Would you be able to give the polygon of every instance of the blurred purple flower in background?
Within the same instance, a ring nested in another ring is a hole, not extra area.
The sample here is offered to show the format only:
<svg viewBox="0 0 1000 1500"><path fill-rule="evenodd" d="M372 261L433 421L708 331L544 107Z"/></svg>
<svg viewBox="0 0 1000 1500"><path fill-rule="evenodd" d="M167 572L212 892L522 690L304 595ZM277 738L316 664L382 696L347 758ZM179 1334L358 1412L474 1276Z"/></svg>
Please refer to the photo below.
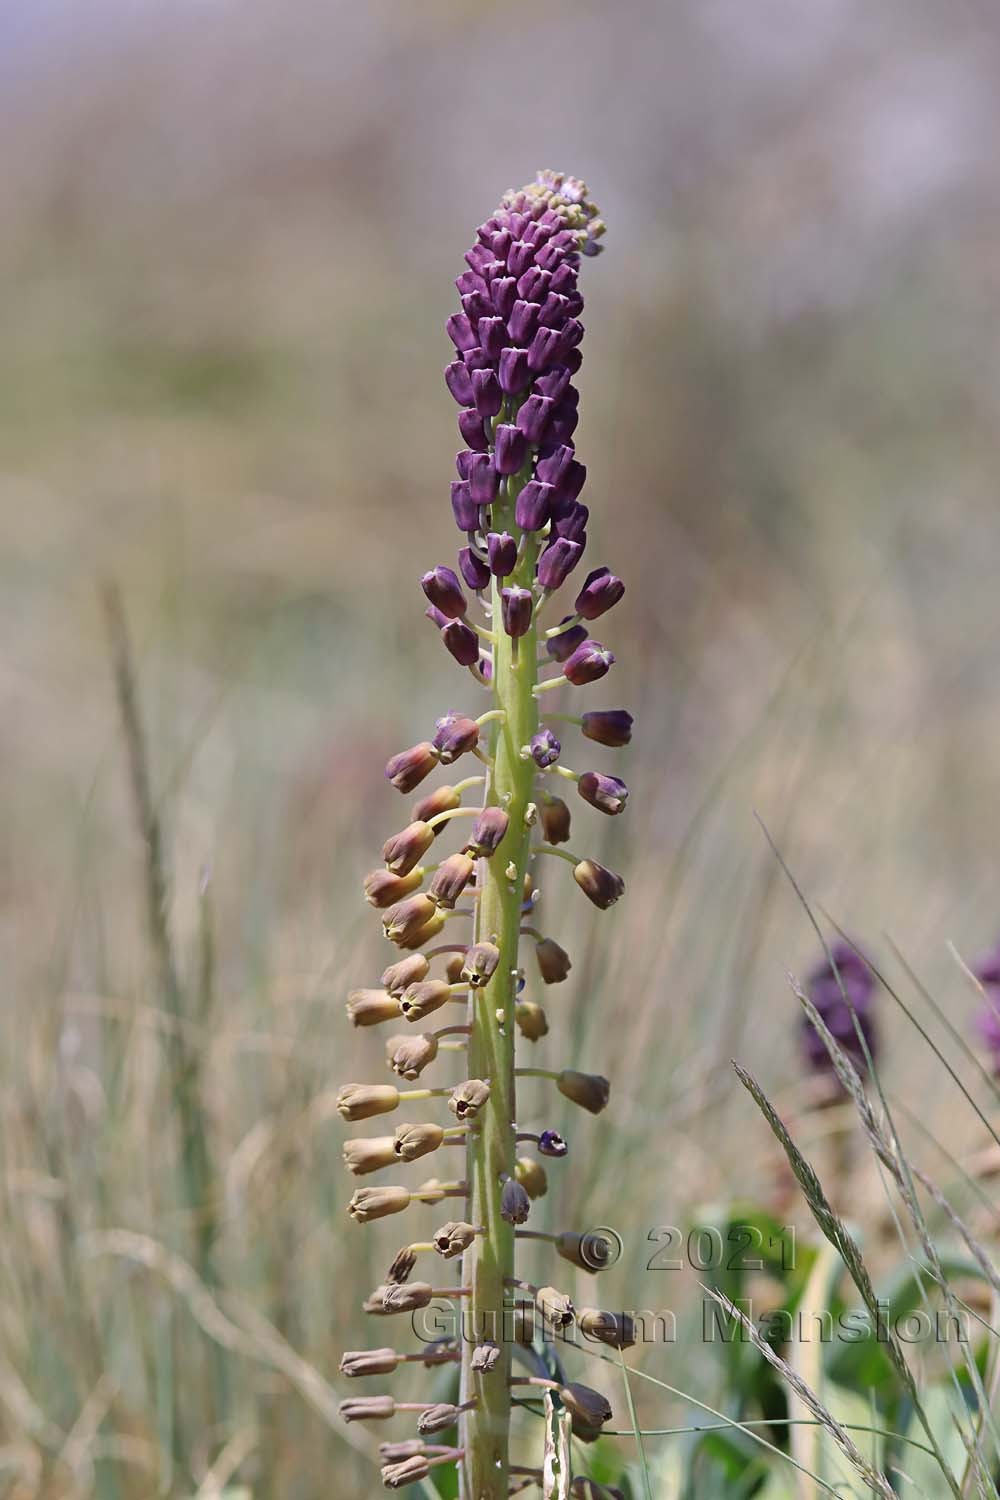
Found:
<svg viewBox="0 0 1000 1500"><path fill-rule="evenodd" d="M873 1057L877 1054L877 1035L873 1012L873 1004L877 983L866 958L850 944L842 940L831 946L830 957L812 971L807 980L808 995L829 1031L856 1065L864 1069L868 1063L855 1026L855 1015L868 1048ZM830 1072L833 1066L823 1041L806 1016L802 1017L800 1032L804 1054L810 1067L816 1072Z"/></svg>
<svg viewBox="0 0 1000 1500"><path fill-rule="evenodd" d="M975 1024L978 1036L989 1052L994 1073L1000 1076L1000 942L991 951L972 966L972 972L983 988L984 1003L976 1018Z"/></svg>

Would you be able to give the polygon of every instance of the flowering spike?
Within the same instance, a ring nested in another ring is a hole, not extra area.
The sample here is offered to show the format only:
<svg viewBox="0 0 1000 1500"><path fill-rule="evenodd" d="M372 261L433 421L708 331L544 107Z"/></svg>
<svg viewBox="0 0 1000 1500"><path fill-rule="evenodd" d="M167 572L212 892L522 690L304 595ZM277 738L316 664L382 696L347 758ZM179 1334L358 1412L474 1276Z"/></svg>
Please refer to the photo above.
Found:
<svg viewBox="0 0 1000 1500"><path fill-rule="evenodd" d="M463 438L451 491L452 514L463 536L456 569L439 564L421 578L428 614L448 651L492 697L491 709L477 718L452 712L437 721L434 737L391 759L385 774L407 794L437 767L474 753L486 773L420 797L410 825L386 841L385 865L365 878L365 896L379 910L387 937L407 954L385 968L381 989L354 992L348 1008L356 1026L401 1016L412 1024L456 1001L464 1007L465 1024L391 1036L386 1060L397 1077L413 1081L447 1051L463 1051L466 1080L449 1090L349 1084L338 1094L337 1107L348 1121L390 1113L404 1099L443 1096L457 1125L403 1124L391 1135L346 1142L345 1159L356 1173L457 1145L466 1153L463 1181L358 1189L347 1212L360 1223L454 1196L464 1199L460 1217L399 1252L365 1309L378 1317L426 1307L434 1296L467 1296L473 1326L499 1325L514 1276L515 1230L548 1187L541 1163L516 1154L519 1141L531 1140L545 1159L566 1156L566 1143L555 1130L527 1134L516 1127L514 1050L520 1034L536 1041L548 1031L543 1008L523 995L522 931L534 941L540 973L546 984L566 979L571 961L558 943L525 926L537 896L530 874L538 821L548 849L571 861L577 881L595 904L609 907L623 890L619 876L555 847L569 838L569 809L535 783L540 770L577 780L581 796L606 812L619 812L627 793L618 779L588 770L579 777L559 765L560 739L539 724L539 690L603 677L614 657L588 636L586 622L603 614L621 596L622 584L604 568L592 569L577 591L575 612L550 632L539 625L539 613L584 557L589 515L579 498L587 476L574 448L580 400L573 378L582 362L580 259L597 252L604 225L582 181L546 170L523 190L510 192L480 229L455 283L461 303L446 325L455 353L444 374ZM425 1479L438 1463L457 1463L462 1500L500 1500L519 1487L508 1466L511 1349L508 1340L483 1340L476 1346L450 1345L436 1359L462 1359L461 1391L454 1404L415 1408L422 1436L459 1423L458 1449L415 1442L382 1445L383 1483L392 1490ZM599 1394L569 1382L558 1388L580 1438L596 1438L610 1411ZM461 1286L435 1292L428 1283L410 1281L419 1250L462 1259ZM569 1097L595 1113L607 1104L608 1082L596 1076L540 1069ZM632 723L623 710L571 720L600 743L627 743ZM385 1349L345 1356L344 1374L389 1373L403 1357ZM562 1257L591 1270L584 1238L523 1233L553 1242ZM552 1287L538 1294L551 1325L567 1326L573 1304ZM452 821L472 815L471 837L454 853ZM539 685L538 656L541 647L563 674ZM457 923L460 940L428 947L447 921ZM480 806L464 808L461 794L476 783L484 787ZM439 837L446 851L425 871L423 859ZM371 1411L379 1418L401 1408L385 1397ZM430 967L437 953L448 955L442 979ZM606 1315L587 1311L600 1337ZM487 625L471 621L477 606L485 607Z"/></svg>

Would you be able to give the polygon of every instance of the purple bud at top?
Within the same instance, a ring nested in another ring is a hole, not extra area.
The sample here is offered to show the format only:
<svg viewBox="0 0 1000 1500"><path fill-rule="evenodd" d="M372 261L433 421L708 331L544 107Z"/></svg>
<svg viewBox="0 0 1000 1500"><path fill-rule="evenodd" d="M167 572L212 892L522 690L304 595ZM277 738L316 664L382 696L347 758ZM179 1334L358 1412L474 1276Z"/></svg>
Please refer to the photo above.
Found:
<svg viewBox="0 0 1000 1500"><path fill-rule="evenodd" d="M560 632L546 641L546 650L549 656L556 661L563 662L570 657L580 644L588 638L588 631L581 625L577 624ZM563 619L563 624L573 617L567 616Z"/></svg>
<svg viewBox="0 0 1000 1500"><path fill-rule="evenodd" d="M448 389L459 406L468 407L473 404L473 395L471 379L467 367L460 361L455 361L445 369L445 381Z"/></svg>
<svg viewBox="0 0 1000 1500"><path fill-rule="evenodd" d="M490 457L485 454L477 454L470 464L469 477L470 492L473 500L479 505L490 504L496 498L498 478L495 467Z"/></svg>
<svg viewBox="0 0 1000 1500"><path fill-rule="evenodd" d="M530 384L531 373L528 367L526 351L522 349L506 348L501 353L499 361L499 379L502 391L507 395L518 394Z"/></svg>
<svg viewBox="0 0 1000 1500"><path fill-rule="evenodd" d="M447 321L446 328L450 338L460 352L466 349L475 347L479 341L466 314L453 314Z"/></svg>
<svg viewBox="0 0 1000 1500"><path fill-rule="evenodd" d="M492 369L474 370L471 377L476 412L483 418L495 416L499 411L502 404L503 396L496 374Z"/></svg>
<svg viewBox="0 0 1000 1500"><path fill-rule="evenodd" d="M566 251L565 247L557 245L557 237L538 251L535 258L535 263L544 269L554 271L565 259Z"/></svg>
<svg viewBox="0 0 1000 1500"><path fill-rule="evenodd" d="M501 605L503 625L506 633L513 638L519 638L528 632L531 623L533 604L533 596L530 590L518 587L508 587L501 590Z"/></svg>
<svg viewBox="0 0 1000 1500"><path fill-rule="evenodd" d="M486 453L488 446L482 419L475 410L464 410L459 413L458 424L463 440L469 448L481 453Z"/></svg>
<svg viewBox="0 0 1000 1500"><path fill-rule="evenodd" d="M522 530L533 531L540 531L549 520L551 501L553 491L552 486L535 480L530 480L518 494L515 505L515 522Z"/></svg>
<svg viewBox="0 0 1000 1500"><path fill-rule="evenodd" d="M563 670L567 679L576 685L583 685L597 680L605 675L615 660L613 654L599 643L588 639L579 646L565 662Z"/></svg>
<svg viewBox="0 0 1000 1500"><path fill-rule="evenodd" d="M446 647L455 660L464 666L474 666L479 658L479 643L478 638L472 629L459 620L451 620L441 631L441 637Z"/></svg>
<svg viewBox="0 0 1000 1500"><path fill-rule="evenodd" d="M515 241L511 246L507 258L507 268L511 275L519 278L534 260L534 249L532 245L523 241Z"/></svg>
<svg viewBox="0 0 1000 1500"><path fill-rule="evenodd" d="M529 443L536 444L540 442L555 404L550 398L531 394L518 410L516 420L517 425Z"/></svg>
<svg viewBox="0 0 1000 1500"><path fill-rule="evenodd" d="M464 532L474 531L479 520L479 508L472 498L469 482L465 480L451 482L451 502L456 525Z"/></svg>
<svg viewBox="0 0 1000 1500"><path fill-rule="evenodd" d="M545 728L535 733L530 742L530 749L531 755L537 765L543 769L555 764L559 757L562 745L550 729Z"/></svg>
<svg viewBox="0 0 1000 1500"><path fill-rule="evenodd" d="M535 333L537 326L538 309L536 305L519 299L515 303L507 322L507 327L510 338L519 344L528 344Z"/></svg>
<svg viewBox="0 0 1000 1500"><path fill-rule="evenodd" d="M491 235L490 245L498 261L505 261L512 242L512 237L509 229L504 228Z"/></svg>
<svg viewBox="0 0 1000 1500"><path fill-rule="evenodd" d="M500 353L506 342L506 331L504 320L499 317L484 317L479 320L478 327L479 341L487 357L492 361L498 360Z"/></svg>
<svg viewBox="0 0 1000 1500"><path fill-rule="evenodd" d="M423 575L421 582L422 589L429 602L449 619L458 619L466 613L467 603L458 578L452 569L444 566L438 566Z"/></svg>
<svg viewBox="0 0 1000 1500"><path fill-rule="evenodd" d="M553 521L553 535L557 538L561 538L584 545L586 538L586 527L589 516L589 508L578 502L571 502L565 511Z"/></svg>
<svg viewBox="0 0 1000 1500"><path fill-rule="evenodd" d="M496 428L495 437L495 462L499 475L511 475L517 473L524 465L527 454L528 438L520 428L520 413L518 426L500 423Z"/></svg>
<svg viewBox="0 0 1000 1500"><path fill-rule="evenodd" d="M508 319L518 296L514 277L504 277L496 280L491 286L491 296L495 312L504 319Z"/></svg>
<svg viewBox="0 0 1000 1500"><path fill-rule="evenodd" d="M592 741L611 747L619 747L629 744L632 738L633 718L627 711L621 709L583 713L581 727L583 735Z"/></svg>
<svg viewBox="0 0 1000 1500"><path fill-rule="evenodd" d="M628 797L628 787L618 778L589 770L581 775L578 782L578 790L583 799L599 810L610 815L617 815L623 811Z"/></svg>
<svg viewBox="0 0 1000 1500"><path fill-rule="evenodd" d="M582 556L583 549L580 544L559 538L548 546L542 554L537 565L537 575L540 585L549 592L559 588Z"/></svg>
<svg viewBox="0 0 1000 1500"><path fill-rule="evenodd" d="M574 451L570 446L562 445L542 455L535 466L538 479L554 486L560 484L574 458ZM545 377L536 384L540 387Z"/></svg>
<svg viewBox="0 0 1000 1500"><path fill-rule="evenodd" d="M526 301L541 303L545 297L551 278L550 274L533 266L527 269L517 281L517 291L518 297Z"/></svg>
<svg viewBox="0 0 1000 1500"><path fill-rule="evenodd" d="M575 602L575 611L585 619L593 620L602 615L621 599L625 590L624 583L603 566L589 574Z"/></svg>
<svg viewBox="0 0 1000 1500"><path fill-rule="evenodd" d="M562 333L552 329L539 327L533 337L528 349L528 363L531 370L541 372L558 361L559 352L564 348Z"/></svg>
<svg viewBox="0 0 1000 1500"><path fill-rule="evenodd" d="M466 546L460 550L458 557L459 569L465 582L470 589L478 593L489 586L491 575L488 566L472 551L471 547Z"/></svg>
<svg viewBox="0 0 1000 1500"><path fill-rule="evenodd" d="M517 541L508 532L498 533L490 532L486 538L490 569L493 575L500 578L505 578L513 571L517 560Z"/></svg>

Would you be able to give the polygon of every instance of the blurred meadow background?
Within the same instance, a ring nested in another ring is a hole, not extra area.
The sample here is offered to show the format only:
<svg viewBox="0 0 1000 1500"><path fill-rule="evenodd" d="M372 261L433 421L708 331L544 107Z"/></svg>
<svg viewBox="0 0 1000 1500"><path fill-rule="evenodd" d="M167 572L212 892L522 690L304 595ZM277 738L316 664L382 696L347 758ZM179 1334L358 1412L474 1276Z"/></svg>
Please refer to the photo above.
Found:
<svg viewBox="0 0 1000 1500"><path fill-rule="evenodd" d="M725 1205L751 1200L811 1235L764 1124L730 1069L735 1055L791 1117L800 1107L799 1007L786 982L823 954L764 837L756 810L811 901L873 954L988 1115L997 1113L983 1079L920 994L923 985L963 1038L979 999L948 947L971 959L998 937L1000 245L1000 18L988 0L626 0L622 3L351 5L341 0L7 0L0 11L0 693L0 934L5 993L0 1058L0 1495L18 1500L360 1497L375 1492L374 1436L336 1421L339 1352L370 1339L359 1306L400 1239L392 1221L363 1232L347 1222L336 1085L382 1073L382 1039L348 1031L342 1001L386 962L360 883L404 807L381 776L385 758L476 698L424 619L419 574L455 550L449 505L456 412L440 378L463 250L502 192L546 165L584 175L609 225L606 254L586 267L587 335L578 448L588 467L594 555L625 577L629 591L602 633L620 663L587 705L633 707L638 731L621 761L633 801L610 829L576 812L575 845L624 873L629 896L603 919L580 899L562 866L543 872L545 924L575 959L532 1063L592 1067L613 1079L612 1107L598 1120L544 1113L541 1083L524 1108L570 1136L573 1154L541 1206L547 1227L615 1226L625 1251L604 1282L619 1306L694 1308L699 1274L646 1272L654 1226L713 1223ZM913 1159L949 1183L990 1144L987 1130L899 1007L881 995L882 1080ZM111 582L124 603L168 895L169 932L149 932L149 833L135 814L101 587ZM720 1409L727 1373L691 1318L690 1338L634 1352L636 1365ZM877 1267L900 1260L878 1174L859 1152L842 1202ZM659 1495L726 1494L719 1477L676 1478L677 1438L646 1439ZM690 1423L686 1402L646 1383L635 1393L645 1427ZM828 1114L800 1119L799 1142L821 1158L831 1131ZM956 1201L988 1238L996 1212L960 1185Z"/></svg>

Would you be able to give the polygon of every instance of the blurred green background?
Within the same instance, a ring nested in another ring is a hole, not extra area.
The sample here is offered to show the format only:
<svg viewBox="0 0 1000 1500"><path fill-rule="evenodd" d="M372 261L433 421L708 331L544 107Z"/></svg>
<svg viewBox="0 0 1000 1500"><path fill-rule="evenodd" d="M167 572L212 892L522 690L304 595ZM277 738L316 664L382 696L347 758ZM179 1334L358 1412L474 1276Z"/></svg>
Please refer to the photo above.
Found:
<svg viewBox="0 0 1000 1500"><path fill-rule="evenodd" d="M1000 21L984 0L704 0L413 5L315 0L84 0L7 4L0 10L0 692L0 936L3 970L0 1495L15 1497L254 1495L372 1494L371 1441L332 1417L339 1351L370 1339L358 1306L400 1237L391 1220L366 1233L346 1222L335 1086L382 1072L381 1044L347 1032L343 996L378 973L384 943L358 887L404 807L381 777L385 757L476 698L423 619L418 574L456 548L447 495L458 434L441 376L462 253L502 192L547 165L585 176L609 224L606 255L584 267L587 330L578 449L588 466L592 556L624 576L629 591L602 633L620 663L587 705L633 707L638 734L619 762L633 791L629 814L608 829L581 811L573 843L622 869L630 895L609 915L594 914L557 870L544 872L545 921L575 957L534 1063L578 1061L613 1078L612 1108L598 1121L533 1112L571 1135L574 1156L541 1206L549 1227L615 1224L626 1247L607 1284L625 1306L684 1305L697 1277L649 1289L647 1229L699 1221L709 1205L751 1194L789 1214L764 1130L728 1066L737 1055L781 1101L798 1089L797 1008L784 976L814 963L817 943L754 818L757 810L811 898L908 983L888 944L894 939L960 1030L977 1002L946 945L971 955L995 937L1000 720L997 487ZM114 579L128 614L171 891L171 925L187 1018L165 1016L145 923L143 842L133 814L98 587ZM976 1150L982 1127L933 1086L935 1060L884 998L886 1086L917 1116L913 1147L934 1162L924 1126L954 1153ZM197 1126L213 1192L212 1296L184 1281L199 1238L184 1196L170 1039L180 1026L197 1056ZM642 1353L648 1368L712 1401L719 1375L697 1343ZM684 1419L659 1392L641 1408L661 1425ZM852 1213L878 1189L860 1173Z"/></svg>

